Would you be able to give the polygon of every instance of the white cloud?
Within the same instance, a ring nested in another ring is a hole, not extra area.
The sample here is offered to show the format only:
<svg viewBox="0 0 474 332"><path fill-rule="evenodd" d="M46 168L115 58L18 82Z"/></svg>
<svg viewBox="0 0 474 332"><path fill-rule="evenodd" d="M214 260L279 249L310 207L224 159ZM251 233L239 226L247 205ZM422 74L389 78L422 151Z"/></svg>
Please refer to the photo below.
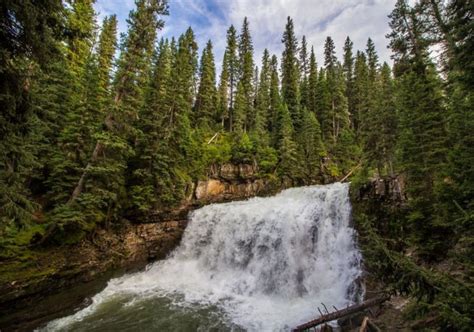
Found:
<svg viewBox="0 0 474 332"><path fill-rule="evenodd" d="M381 61L390 61L390 52L386 47L388 43L384 35L389 31L387 15L392 11L396 0L241 0L170 0L170 17L165 17L166 25L160 35L168 37L173 36L177 37L186 30L187 26L192 26L201 50L209 38L213 41L219 75L221 62L226 42L226 31L232 23L239 32L244 17L248 16L255 50L255 63L260 64L263 49L268 48L270 52L280 57L282 49L281 39L288 15L293 18L296 36L301 40L302 34L306 35L309 46L313 45L316 52L318 63L323 63L323 48L326 37L331 36L335 41L338 58L342 58L342 49L346 36L350 37L354 43L355 50L364 50L368 36L372 38L375 43ZM117 13L120 21L119 31L124 32L126 28L125 19L130 11L134 6L134 0L97 0L96 9L102 16Z"/></svg>
<svg viewBox="0 0 474 332"><path fill-rule="evenodd" d="M354 43L354 48L363 50L369 36L374 41L381 60L386 61L390 60L389 52L386 47L387 43L385 35L388 31L388 15L394 7L395 0L360 1L351 0L347 1L337 0L281 0L277 1L267 0L258 1L244 0L235 0L230 7L230 18L233 23L239 24L246 15L249 19L256 51L260 53L265 47L279 56L282 50L281 38L288 16L292 17L298 39L306 34L308 44L314 46L319 64L323 61L323 48L326 37L330 36L334 39L339 58L342 54L342 49L346 36L350 37Z"/></svg>
<svg viewBox="0 0 474 332"><path fill-rule="evenodd" d="M98 14L98 22L100 26L104 17L116 14L118 21L118 33L125 33L127 29L126 18L128 17L129 11L135 8L135 0L99 0L94 4L95 10Z"/></svg>

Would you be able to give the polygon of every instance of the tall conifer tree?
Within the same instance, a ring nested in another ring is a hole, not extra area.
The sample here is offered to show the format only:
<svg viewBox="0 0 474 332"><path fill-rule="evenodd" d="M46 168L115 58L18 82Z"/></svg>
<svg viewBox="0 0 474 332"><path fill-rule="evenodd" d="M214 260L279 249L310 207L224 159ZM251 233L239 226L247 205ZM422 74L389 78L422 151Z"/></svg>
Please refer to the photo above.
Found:
<svg viewBox="0 0 474 332"><path fill-rule="evenodd" d="M217 95L215 77L215 69L214 58L212 48L212 42L209 40L206 45L206 47L203 51L201 59L200 70L199 88L197 94L194 108L195 118L198 124L203 124L206 126L212 126L214 125L213 121L216 113Z"/></svg>
<svg viewBox="0 0 474 332"><path fill-rule="evenodd" d="M281 61L281 87L282 101L286 104L292 120L295 127L299 127L301 123L300 106L299 78L298 47L298 43L294 31L293 20L288 16L286 26L283 34L282 41L284 45L284 49Z"/></svg>
<svg viewBox="0 0 474 332"><path fill-rule="evenodd" d="M303 35L299 52L300 76L300 86L299 88L300 92L301 108L305 107L308 108L309 100L309 86L308 79L310 66L309 61L307 49L307 45L305 36Z"/></svg>
<svg viewBox="0 0 474 332"><path fill-rule="evenodd" d="M229 123L228 127L230 131L233 131L233 125L235 96L239 75L239 63L237 49L238 47L237 34L236 30L232 24L227 31L227 44L225 52L225 61L223 61L223 66L226 66L229 78L228 81L228 97L229 101L228 105L229 113L228 117L229 119Z"/></svg>
<svg viewBox="0 0 474 332"><path fill-rule="evenodd" d="M230 82L229 59L229 55L226 49L223 58L222 67L219 84L218 91L217 114L216 113L217 118L220 122L222 128L225 128L225 121L229 119L229 101L230 93L229 88Z"/></svg>
<svg viewBox="0 0 474 332"><path fill-rule="evenodd" d="M343 68L345 79L346 84L346 88L345 93L348 100L348 105L349 113L351 116L352 122L351 124L354 129L354 104L353 100L354 68L353 45L353 43L348 36L345 41L344 47L343 49L344 53L343 58L344 58L343 63Z"/></svg>
<svg viewBox="0 0 474 332"><path fill-rule="evenodd" d="M242 93L245 99L244 106L243 113L238 115L244 117L243 130L246 131L252 129L255 124L253 105L253 84L254 72L253 49L252 39L250 32L248 19L245 16L243 23L241 32L239 36L238 54L239 56L239 84L241 85Z"/></svg>
<svg viewBox="0 0 474 332"><path fill-rule="evenodd" d="M318 76L318 72L316 60L313 47L311 49L309 64L308 87L308 94L307 107L308 111L313 112L316 116L317 112L317 94Z"/></svg>
<svg viewBox="0 0 474 332"><path fill-rule="evenodd" d="M438 191L442 184L443 174L446 163L446 135L444 99L441 89L441 83L436 73L435 68L428 58L428 41L423 33L426 28L415 10L408 7L405 1L399 0L391 16L390 26L393 30L389 35L391 47L395 54L395 64L399 89L397 93L397 105L399 112L399 125L400 131L398 145L400 152L400 161L402 170L407 174L409 201L411 212L409 216L410 226L413 231L412 238L426 257L430 257L441 250L449 234L448 229L441 219L441 213L433 213L439 208Z"/></svg>

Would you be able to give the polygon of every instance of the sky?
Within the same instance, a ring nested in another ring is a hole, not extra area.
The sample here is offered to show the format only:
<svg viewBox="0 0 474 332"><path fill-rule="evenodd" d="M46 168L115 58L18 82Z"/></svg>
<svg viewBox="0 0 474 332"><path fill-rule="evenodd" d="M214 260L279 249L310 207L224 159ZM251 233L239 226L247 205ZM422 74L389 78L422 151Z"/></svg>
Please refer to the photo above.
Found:
<svg viewBox="0 0 474 332"><path fill-rule="evenodd" d="M177 37L190 26L193 28L201 52L207 40L212 39L217 68L219 74L226 41L226 31L232 23L239 33L244 17L248 17L254 46L256 64L260 65L263 49L268 48L271 54L275 54L280 58L283 49L281 40L288 16L293 18L296 36L300 40L305 34L309 48L314 46L318 64L323 63L323 48L326 37L330 36L334 39L338 58L342 60L342 48L348 35L354 43L354 54L357 49L364 50L368 36L374 41L380 60L390 62L390 51L387 47L388 42L385 36L389 31L387 15L394 9L395 0L231 0L169 0L169 16L164 16L165 26L159 33L159 37ZM99 16L99 24L105 15L116 14L119 21L119 32L127 32L126 19L130 10L134 9L134 0L96 0L95 9Z"/></svg>

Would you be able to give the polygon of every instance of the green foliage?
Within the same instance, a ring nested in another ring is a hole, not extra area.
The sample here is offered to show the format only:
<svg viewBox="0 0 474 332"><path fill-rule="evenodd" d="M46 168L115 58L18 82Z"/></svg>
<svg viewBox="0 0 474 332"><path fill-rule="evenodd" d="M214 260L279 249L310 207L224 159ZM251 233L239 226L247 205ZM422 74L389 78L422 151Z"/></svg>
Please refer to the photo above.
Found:
<svg viewBox="0 0 474 332"><path fill-rule="evenodd" d="M214 127L214 121L216 113L217 99L217 94L215 78L215 70L214 57L212 51L212 42L209 40L204 50L201 58L199 88L198 90L194 107L194 118L199 125L204 126Z"/></svg>
<svg viewBox="0 0 474 332"><path fill-rule="evenodd" d="M281 89L282 101L286 104L291 116L291 119L295 127L300 126L301 122L300 106L299 75L299 65L297 56L298 44L294 31L294 27L293 20L288 16L287 22L283 36L282 41L285 47L282 55L281 66L282 77L281 78Z"/></svg>
<svg viewBox="0 0 474 332"><path fill-rule="evenodd" d="M357 211L355 216L358 226L367 267L378 279L384 282L390 287L389 291L412 297L416 299L409 309L408 313L413 319L429 315L436 320L432 324L443 330L470 331L474 325L473 316L474 318L473 285L469 280L462 281L441 273L430 270L417 264L410 258L404 255L389 245L393 242L381 236L376 230L380 226L374 225L374 221L369 219L362 211Z"/></svg>
<svg viewBox="0 0 474 332"><path fill-rule="evenodd" d="M299 150L299 156L302 163L302 174L307 183L311 183L315 181L320 174L321 164L321 160L325 153L325 149L322 140L320 126L314 114L303 107L302 114L302 127L297 135L298 139L297 141Z"/></svg>
<svg viewBox="0 0 474 332"><path fill-rule="evenodd" d="M234 142L232 152L232 158L233 162L238 163L254 163L254 147L250 138L247 133L243 132L244 133L234 135Z"/></svg>
<svg viewBox="0 0 474 332"><path fill-rule="evenodd" d="M28 180L34 173L34 169L38 166L36 153L38 149L38 143L41 124L38 118L38 112L31 100L30 87L34 77L46 69L60 56L59 43L64 27L64 9L61 2L54 0L39 2L26 0L21 2L15 1L2 1L0 19L0 39L2 40L0 52L0 121L1 125L0 136L0 209L0 230L11 225L24 226L31 222L31 214L38 206L32 201Z"/></svg>
<svg viewBox="0 0 474 332"><path fill-rule="evenodd" d="M293 139L294 129L290 113L285 103L280 108L279 112L278 125L279 130L278 137L278 142L279 162L278 167L280 174L292 178L296 177L298 174L298 161L297 146Z"/></svg>
<svg viewBox="0 0 474 332"><path fill-rule="evenodd" d="M218 133L216 138L210 143L207 143L213 138L208 134L203 141L203 158L205 167L215 164L224 164L230 162L232 155L232 142L231 135L224 133Z"/></svg>
<svg viewBox="0 0 474 332"><path fill-rule="evenodd" d="M237 87L237 94L235 101L235 130L238 132L242 130L249 131L253 129L255 125L254 112L253 87L254 66L253 55L253 46L249 28L249 22L245 16L243 23L241 33L239 37L238 52L239 69L238 74L239 79Z"/></svg>

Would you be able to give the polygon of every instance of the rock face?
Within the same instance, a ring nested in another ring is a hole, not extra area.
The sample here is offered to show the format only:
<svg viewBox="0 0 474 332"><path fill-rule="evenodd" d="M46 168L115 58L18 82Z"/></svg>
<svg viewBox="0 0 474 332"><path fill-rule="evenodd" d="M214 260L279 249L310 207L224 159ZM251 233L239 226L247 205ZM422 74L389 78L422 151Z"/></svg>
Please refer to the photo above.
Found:
<svg viewBox="0 0 474 332"><path fill-rule="evenodd" d="M367 183L359 188L356 194L356 200L366 200L385 201L393 203L398 202L400 203L406 201L405 184L405 180L403 176L396 176L390 177L376 178L372 179Z"/></svg>
<svg viewBox="0 0 474 332"><path fill-rule="evenodd" d="M225 164L220 166L215 166L211 171L208 179L197 182L194 192L194 199L201 206L203 203L218 202L235 199L241 199L262 194L267 188L267 183L263 180L257 178L258 172L257 166L245 164L237 165L229 164Z"/></svg>
<svg viewBox="0 0 474 332"><path fill-rule="evenodd" d="M69 306L76 307L81 304L85 297L92 295L86 292L81 296L74 297L77 301L69 303L62 302L61 306L52 306L48 299L68 290L94 282L114 270L124 271L143 268L148 262L164 258L179 244L185 228L189 211L205 204L243 199L254 196L274 193L286 187L292 186L290 182L281 183L259 178L257 166L251 165L239 165L226 164L210 168L207 179L191 184L191 193L179 206L171 209L151 211L148 217L123 225L117 230L99 230L77 245L66 247L48 249L36 258L36 264L29 272L5 282L0 282L0 330L31 330L53 315Z"/></svg>
<svg viewBox="0 0 474 332"><path fill-rule="evenodd" d="M136 221L149 223L162 222L168 220L177 220L186 219L189 210L207 204L235 200L239 200L255 196L267 195L278 192L280 190L292 186L292 182L287 179L281 182L259 177L258 168L254 165L244 164L238 165L228 164L224 164L219 166L215 165L209 169L208 176L205 180L200 180L190 185L191 192L188 198L184 199L179 206L169 209L162 209L150 211L149 215Z"/></svg>

